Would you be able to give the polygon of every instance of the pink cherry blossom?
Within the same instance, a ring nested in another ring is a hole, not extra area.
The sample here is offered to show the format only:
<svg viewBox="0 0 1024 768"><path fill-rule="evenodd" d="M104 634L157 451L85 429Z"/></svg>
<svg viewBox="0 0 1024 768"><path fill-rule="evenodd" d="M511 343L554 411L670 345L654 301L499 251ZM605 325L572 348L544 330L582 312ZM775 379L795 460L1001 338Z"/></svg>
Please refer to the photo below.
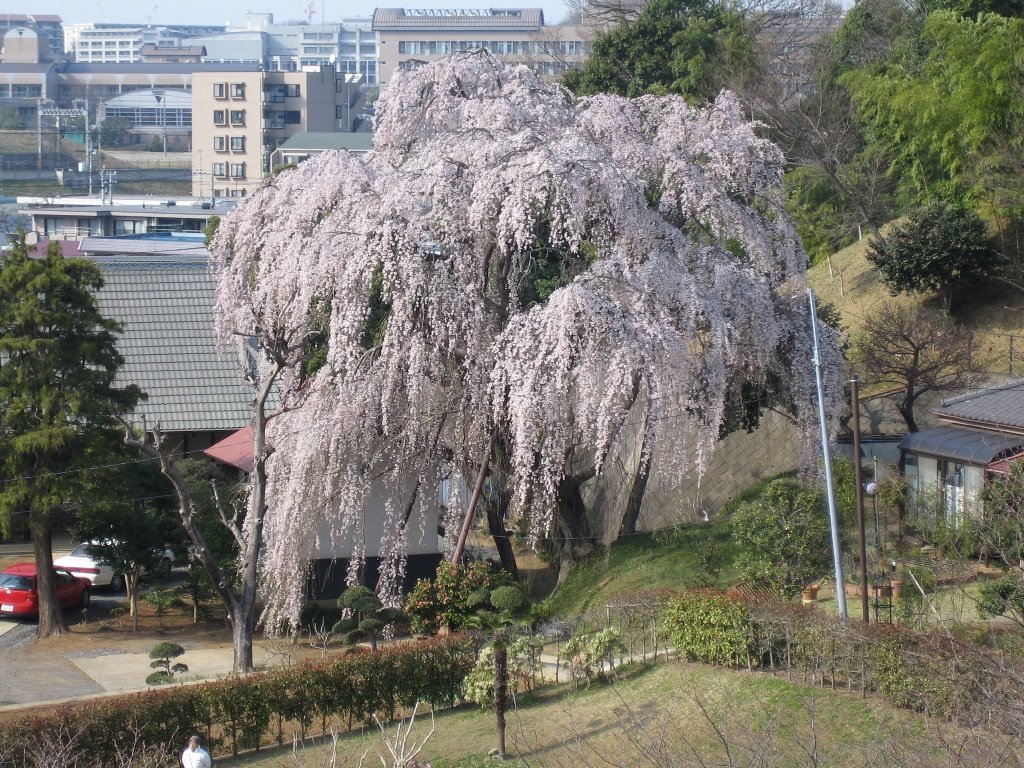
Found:
<svg viewBox="0 0 1024 768"><path fill-rule="evenodd" d="M662 476L678 480L704 470L717 442L729 382L739 375L755 383L779 376L790 390L808 467L815 465L813 383L804 277L807 258L781 206L782 154L747 121L735 96L725 92L710 106L697 109L674 97L591 97L578 102L560 86L545 83L526 67L504 65L483 52L456 56L396 77L377 103L375 151L364 157L329 151L274 177L223 222L213 244L220 338L255 338L265 357L284 366L280 397L284 412L271 422L263 564L268 626L299 616L307 557L323 529L359 541L371 484L384 482L388 491L383 592L394 599L404 565L409 511L436 503L437 482L452 469L472 479L492 430L498 429L508 454L513 510L535 538L549 532L558 484L571 458L584 456L599 469L624 435L623 425L641 411L651 438L646 456ZM568 278L541 302L529 299L543 249L560 259ZM298 375L305 341L326 321L327 362L309 381ZM841 392L839 354L833 333L827 333L824 357L833 415ZM385 329L368 345L367 321L376 298L389 308ZM446 530L455 532L467 494L456 487Z"/></svg>

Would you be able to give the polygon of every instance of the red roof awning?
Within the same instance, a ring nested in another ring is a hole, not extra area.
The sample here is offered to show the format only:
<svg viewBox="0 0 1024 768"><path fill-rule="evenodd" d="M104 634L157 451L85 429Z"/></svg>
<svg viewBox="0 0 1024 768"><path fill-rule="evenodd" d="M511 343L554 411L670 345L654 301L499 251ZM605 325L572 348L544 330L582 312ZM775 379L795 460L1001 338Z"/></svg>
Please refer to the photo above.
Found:
<svg viewBox="0 0 1024 768"><path fill-rule="evenodd" d="M251 426L246 426L228 436L204 451L205 454L217 460L242 470L248 473L252 471L254 463L253 458L253 434Z"/></svg>

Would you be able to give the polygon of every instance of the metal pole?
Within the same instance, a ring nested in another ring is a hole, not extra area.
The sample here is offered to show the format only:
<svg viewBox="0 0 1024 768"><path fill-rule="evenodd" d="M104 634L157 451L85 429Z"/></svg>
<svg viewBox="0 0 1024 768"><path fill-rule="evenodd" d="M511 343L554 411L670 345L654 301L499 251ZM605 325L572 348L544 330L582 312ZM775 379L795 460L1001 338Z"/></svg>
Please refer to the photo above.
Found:
<svg viewBox="0 0 1024 768"><path fill-rule="evenodd" d="M870 620L868 593L868 583L866 553L866 538L861 457L861 443L859 405L859 378L855 375L851 381L851 395L853 442L856 500L856 509L859 543L861 600L863 621L868 624Z"/></svg>
<svg viewBox="0 0 1024 768"><path fill-rule="evenodd" d="M844 619L848 618L838 520L833 482L830 451L824 403L824 397L814 296L809 287L807 291L810 311L810 322L814 351L814 364L825 476L829 510L837 601L840 614Z"/></svg>

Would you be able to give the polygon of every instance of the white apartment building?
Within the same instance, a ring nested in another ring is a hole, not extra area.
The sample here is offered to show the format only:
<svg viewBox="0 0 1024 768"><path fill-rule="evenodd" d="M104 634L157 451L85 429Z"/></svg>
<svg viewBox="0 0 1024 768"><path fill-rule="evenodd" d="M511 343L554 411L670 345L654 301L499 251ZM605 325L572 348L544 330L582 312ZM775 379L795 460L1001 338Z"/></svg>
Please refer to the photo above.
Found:
<svg viewBox="0 0 1024 768"><path fill-rule="evenodd" d="M270 71L254 66L247 68L240 66L231 71L195 72L192 76L192 143L193 195L220 198L240 198L252 193L270 171L270 155L279 145L297 133L351 130L351 121L358 111L359 77L339 75L330 65L301 72Z"/></svg>
<svg viewBox="0 0 1024 768"><path fill-rule="evenodd" d="M381 86L385 86L399 69L415 68L453 53L484 49L503 60L529 64L545 77L557 78L568 68L582 64L589 49L584 27L564 25L546 26L542 10L538 8L438 9L377 8L374 12L372 28L378 36L379 80Z"/></svg>
<svg viewBox="0 0 1024 768"><path fill-rule="evenodd" d="M201 25L167 26L85 23L68 25L65 34L65 44L69 53L73 52L75 61L79 63L126 63L142 61L142 49L145 44L162 48L180 46L186 37L209 34L224 28Z"/></svg>
<svg viewBox="0 0 1024 768"><path fill-rule="evenodd" d="M189 38L185 43L191 45L203 45L207 51L203 61L244 63L259 62L270 71L299 71L305 68L331 66L341 73L360 75L364 84L372 86L377 84L378 73L376 35L371 28L371 18L350 18L337 22L318 24L294 23L276 24L271 13L247 13L245 27L230 27L222 33L210 36Z"/></svg>

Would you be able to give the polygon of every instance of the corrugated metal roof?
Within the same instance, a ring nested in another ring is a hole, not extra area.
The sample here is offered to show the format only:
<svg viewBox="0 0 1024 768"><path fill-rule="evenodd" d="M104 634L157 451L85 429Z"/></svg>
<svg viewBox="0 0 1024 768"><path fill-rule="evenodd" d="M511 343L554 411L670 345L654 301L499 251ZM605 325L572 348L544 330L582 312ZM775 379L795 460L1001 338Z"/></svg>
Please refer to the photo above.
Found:
<svg viewBox="0 0 1024 768"><path fill-rule="evenodd" d="M1024 380L1019 380L1003 386L970 393L946 401L934 412L941 418L966 423L973 422L994 429L1004 428L1014 431L1024 431Z"/></svg>
<svg viewBox="0 0 1024 768"><path fill-rule="evenodd" d="M200 257L207 261L210 255L204 244L203 239L192 239L168 237L164 238L96 237L85 237L81 242L79 249L87 255L135 255L140 254L174 258L179 257Z"/></svg>
<svg viewBox="0 0 1024 768"><path fill-rule="evenodd" d="M425 30L470 31L483 31L487 30L504 31L516 30L535 31L544 26L543 11L538 8L488 9L478 11L438 10L391 8L376 8L374 12L371 28L375 31L421 31Z"/></svg>
<svg viewBox="0 0 1024 768"><path fill-rule="evenodd" d="M954 460L978 466L986 466L1006 452L1019 452L1024 445L1024 437L962 428L953 426L944 426L908 434L900 444L901 450L909 452Z"/></svg>
<svg viewBox="0 0 1024 768"><path fill-rule="evenodd" d="M319 151L331 149L344 149L354 152L364 152L372 150L374 134L370 132L304 132L293 135L279 146L280 150Z"/></svg>
<svg viewBox="0 0 1024 768"><path fill-rule="evenodd" d="M234 430L250 422L252 391L244 382L239 362L231 355L218 353L213 328L213 281L205 258L94 257L106 284L96 293L102 314L118 321L124 328L117 345L125 361L117 376L120 384L134 383L148 394L148 400L138 406L135 417L145 417L148 424L159 422L165 432Z"/></svg>

